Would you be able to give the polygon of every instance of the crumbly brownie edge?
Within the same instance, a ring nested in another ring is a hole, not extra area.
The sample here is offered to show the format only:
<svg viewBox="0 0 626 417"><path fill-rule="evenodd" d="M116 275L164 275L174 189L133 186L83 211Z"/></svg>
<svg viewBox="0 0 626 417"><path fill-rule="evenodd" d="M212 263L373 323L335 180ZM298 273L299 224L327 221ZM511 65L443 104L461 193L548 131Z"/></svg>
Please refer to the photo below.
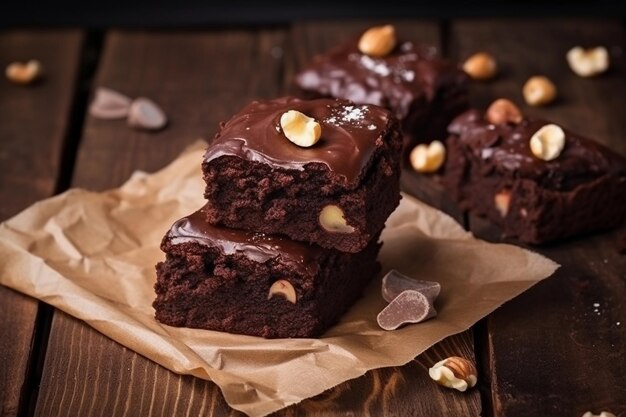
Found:
<svg viewBox="0 0 626 417"><path fill-rule="evenodd" d="M157 320L167 325L197 328L258 336L269 338L290 337L312 337L320 335L342 315L360 295L378 269L376 258L380 245L374 241L361 253L353 255L330 250L321 258L319 271L315 274L303 274L290 268L276 259L263 263L254 262L240 254L225 255L215 248L193 242L171 245L164 240L163 248L166 252L166 260L157 265L156 299L154 304ZM267 298L270 285L278 279L288 277L298 295L297 303L293 304L280 297Z"/></svg>

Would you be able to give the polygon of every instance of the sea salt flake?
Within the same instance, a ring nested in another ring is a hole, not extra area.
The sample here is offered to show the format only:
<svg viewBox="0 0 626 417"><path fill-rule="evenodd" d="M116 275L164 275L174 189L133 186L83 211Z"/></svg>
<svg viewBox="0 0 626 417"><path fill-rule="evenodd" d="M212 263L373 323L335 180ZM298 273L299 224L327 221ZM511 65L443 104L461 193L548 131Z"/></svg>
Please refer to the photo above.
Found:
<svg viewBox="0 0 626 417"><path fill-rule="evenodd" d="M367 127L369 131L370 130L375 130L376 128L377 127L373 124L371 124Z"/></svg>
<svg viewBox="0 0 626 417"><path fill-rule="evenodd" d="M593 302L593 307L600 307L600 303L596 303L598 302L594 303Z"/></svg>
<svg viewBox="0 0 626 417"><path fill-rule="evenodd" d="M404 80L408 82L411 82L415 79L415 75L414 71L402 71L401 75Z"/></svg>
<svg viewBox="0 0 626 417"><path fill-rule="evenodd" d="M377 61L369 57L370 56L363 55L360 59L361 64L366 68L371 71L382 76L387 76L391 74L391 70L385 63L381 61Z"/></svg>

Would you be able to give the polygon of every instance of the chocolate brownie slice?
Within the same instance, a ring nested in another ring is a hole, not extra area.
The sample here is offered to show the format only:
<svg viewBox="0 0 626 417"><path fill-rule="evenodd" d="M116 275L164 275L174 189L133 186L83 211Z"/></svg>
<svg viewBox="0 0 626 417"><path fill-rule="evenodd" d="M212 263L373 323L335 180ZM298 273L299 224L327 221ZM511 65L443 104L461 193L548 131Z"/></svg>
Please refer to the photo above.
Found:
<svg viewBox="0 0 626 417"><path fill-rule="evenodd" d="M209 202L206 211L208 221L213 224L271 234L281 234L296 240L353 253L363 250L382 229L387 218L399 203L400 156L402 141L396 119L385 109L369 105L358 106L346 100L322 99L307 101L287 97L268 101L254 101L223 125L206 152L202 167L206 184L205 196ZM321 138L315 145L305 148L297 146L285 137L280 124L281 115L290 110L295 110L315 119L321 126Z"/></svg>
<svg viewBox="0 0 626 417"><path fill-rule="evenodd" d="M351 39L323 55L316 56L311 64L297 74L295 80L295 85L304 97L331 97L347 99L359 104L372 104L389 108L400 121L403 132L407 135L407 146L446 137L446 127L451 120L469 107L468 96L468 77L456 65L440 57L435 47L418 44L409 41L399 42L389 55L382 57L371 57L359 51L357 39Z"/></svg>
<svg viewBox="0 0 626 417"><path fill-rule="evenodd" d="M166 260L157 265L156 299L153 304L157 320L168 325L198 328L273 338L319 336L330 326L354 303L379 268L376 258L380 247L376 236L361 253L351 254L262 234L212 226L205 221L206 213L201 210L176 222L164 238L161 247L166 254Z"/></svg>
<svg viewBox="0 0 626 417"><path fill-rule="evenodd" d="M532 154L529 144L530 138L549 122L525 118L519 123L490 124L478 110L471 110L456 118L449 127L450 136L447 141L448 155L445 167L444 183L464 208L489 219L503 229L504 234L529 243L541 243L618 226L626 216L626 160L603 146L564 129L565 144L560 156L550 161L545 161Z"/></svg>

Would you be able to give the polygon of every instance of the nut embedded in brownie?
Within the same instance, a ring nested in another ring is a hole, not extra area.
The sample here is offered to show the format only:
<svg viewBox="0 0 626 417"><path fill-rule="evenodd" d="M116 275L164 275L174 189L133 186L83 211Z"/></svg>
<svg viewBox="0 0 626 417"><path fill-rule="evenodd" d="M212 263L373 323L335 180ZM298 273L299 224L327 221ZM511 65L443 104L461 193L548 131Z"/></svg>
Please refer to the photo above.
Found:
<svg viewBox="0 0 626 417"><path fill-rule="evenodd" d="M470 110L456 118L449 126L444 182L463 208L485 217L501 227L505 235L530 243L543 243L581 234L613 228L621 224L626 217L626 160L603 146L554 124L540 120L506 117L499 123L490 123L493 112L487 112L487 120L478 110Z"/></svg>
<svg viewBox="0 0 626 417"><path fill-rule="evenodd" d="M323 55L316 56L312 63L296 74L295 85L303 97L332 97L350 100L358 104L372 104L389 108L400 121L403 131L407 137L409 150L416 143L446 138L446 126L455 116L468 108L468 80L466 75L454 64L438 56L437 48L408 41L395 42L395 36L388 25L366 31L360 39L352 39L340 45Z"/></svg>
<svg viewBox="0 0 626 417"><path fill-rule="evenodd" d="M359 297L379 268L376 258L380 247L376 235L364 250L354 255L269 235L212 226L205 221L206 214L201 210L176 222L164 238L161 247L166 254L166 260L157 265L156 299L153 303L158 321L169 325L189 327L274 338L319 336L341 316Z"/></svg>
<svg viewBox="0 0 626 417"><path fill-rule="evenodd" d="M212 224L264 233L285 235L293 239L353 253L363 250L382 229L387 218L399 203L400 156L402 140L397 121L389 111L373 105L356 105L346 100L320 99L307 101L286 97L273 100L252 102L222 126L206 153L202 167L206 186L205 195L207 199L206 218Z"/></svg>

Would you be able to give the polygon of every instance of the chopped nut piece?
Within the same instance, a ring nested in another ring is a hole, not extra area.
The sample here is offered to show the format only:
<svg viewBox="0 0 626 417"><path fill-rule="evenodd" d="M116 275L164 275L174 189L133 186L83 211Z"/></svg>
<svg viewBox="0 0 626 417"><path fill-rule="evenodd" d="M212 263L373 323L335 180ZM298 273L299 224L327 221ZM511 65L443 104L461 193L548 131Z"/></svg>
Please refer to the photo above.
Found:
<svg viewBox="0 0 626 417"><path fill-rule="evenodd" d="M453 356L438 362L429 369L429 376L439 384L443 386L456 389L463 392L469 388L475 386L477 382L477 372L473 363L464 358Z"/></svg>
<svg viewBox="0 0 626 417"><path fill-rule="evenodd" d="M6 68L5 73L7 78L14 83L23 85L30 84L37 80L42 75L42 67L38 60L31 60L26 63L16 62L9 64Z"/></svg>
<svg viewBox="0 0 626 417"><path fill-rule="evenodd" d="M101 119L117 119L127 117L130 109L131 99L124 95L108 88L100 87L96 90L94 99L89 107L89 112L93 117Z"/></svg>
<svg viewBox="0 0 626 417"><path fill-rule="evenodd" d="M130 107L127 121L130 126L148 130L158 130L164 127L167 123L167 119L163 111L152 101L146 98L140 97L133 101Z"/></svg>
<svg viewBox="0 0 626 417"><path fill-rule="evenodd" d="M549 124L542 127L534 133L530 140L530 147L531 151L536 157L545 161L549 161L553 160L559 156L564 148L565 144L565 133L560 127L554 124Z"/></svg>
<svg viewBox="0 0 626 417"><path fill-rule="evenodd" d="M293 286L286 280L276 280L272 285L269 290L267 300L271 299L274 295L280 296L284 298L293 304L296 304L297 298L295 290Z"/></svg>
<svg viewBox="0 0 626 417"><path fill-rule="evenodd" d="M439 141L432 141L429 145L421 144L416 146L411 152L409 158L413 168L416 172L425 173L432 173L438 170L444 164L446 152L444 145Z"/></svg>
<svg viewBox="0 0 626 417"><path fill-rule="evenodd" d="M280 125L285 136L293 143L301 147L309 147L317 143L321 135L321 127L319 123L312 118L296 110L290 110L284 113L283 113L280 119Z"/></svg>
<svg viewBox="0 0 626 417"><path fill-rule="evenodd" d="M494 203L496 208L499 212L502 217L506 217L508 213L510 202L511 196L510 191L504 190L494 195Z"/></svg>
<svg viewBox="0 0 626 417"><path fill-rule="evenodd" d="M527 80L523 87L523 95L526 102L530 105L535 106L539 106L547 104L553 101L556 97L557 92L556 87L546 76L533 76Z"/></svg>
<svg viewBox="0 0 626 417"><path fill-rule="evenodd" d="M486 112L486 118L489 123L499 125L508 123L519 124L523 118L521 111L514 103L509 100L503 98L494 101L489 107Z"/></svg>
<svg viewBox="0 0 626 417"><path fill-rule="evenodd" d="M345 219L343 210L339 207L335 205L326 205L321 211L319 217L319 223L326 231L330 232L346 234L354 232L354 227L348 225L346 219Z"/></svg>
<svg viewBox="0 0 626 417"><path fill-rule="evenodd" d="M495 58L487 52L479 52L468 58L463 65L463 71L472 78L478 80L485 80L493 78L497 73L497 64Z"/></svg>
<svg viewBox="0 0 626 417"><path fill-rule="evenodd" d="M391 25L387 25L383 26L373 27L363 33L359 41L358 46L359 50L364 54L374 57L383 57L387 55L395 48L396 44L395 28Z"/></svg>
<svg viewBox="0 0 626 417"><path fill-rule="evenodd" d="M604 411L603 410L600 414L596 415L589 411L585 413L584 413L582 417L616 417L616 415L612 413Z"/></svg>
<svg viewBox="0 0 626 417"><path fill-rule="evenodd" d="M436 282L426 281L414 279L400 273L396 270L392 269L383 277L381 290L383 298L388 302L391 302L403 292L407 290L414 290L422 293L432 304L439 294L441 289L440 284Z"/></svg>
<svg viewBox="0 0 626 417"><path fill-rule="evenodd" d="M403 325L409 323L418 323L436 316L436 311L431 301L425 295L418 291L414 290L405 290L392 300L377 316L377 322L382 329L387 330L394 330Z"/></svg>
<svg viewBox="0 0 626 417"><path fill-rule="evenodd" d="M573 72L582 77L591 77L605 72L609 67L609 53L605 47L599 47L588 49L586 49L579 46L573 48L567 53L566 58L569 65Z"/></svg>

